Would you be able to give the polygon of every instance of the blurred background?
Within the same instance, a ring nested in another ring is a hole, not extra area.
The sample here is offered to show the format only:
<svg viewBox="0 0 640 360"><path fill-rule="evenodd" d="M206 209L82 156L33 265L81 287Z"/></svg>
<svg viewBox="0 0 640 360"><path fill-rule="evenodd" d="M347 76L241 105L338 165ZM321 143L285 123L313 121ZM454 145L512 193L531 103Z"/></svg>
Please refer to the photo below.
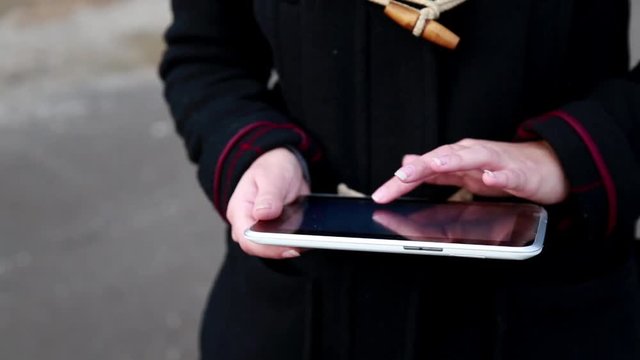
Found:
<svg viewBox="0 0 640 360"><path fill-rule="evenodd" d="M197 337L200 313L223 253L222 224L196 184L194 169L188 162L181 143L175 135L162 95L156 69L164 45L161 36L171 19L168 0L0 0L0 207L0 360L46 359L136 359L172 360L197 358Z"/></svg>
<svg viewBox="0 0 640 360"><path fill-rule="evenodd" d="M197 186L193 167L189 164L162 99L156 68L163 49L161 35L170 21L169 0L0 0L0 227L0 360L43 359L197 359L197 336L200 314L223 253L222 224ZM634 63L640 56L640 3L634 0L632 42Z"/></svg>

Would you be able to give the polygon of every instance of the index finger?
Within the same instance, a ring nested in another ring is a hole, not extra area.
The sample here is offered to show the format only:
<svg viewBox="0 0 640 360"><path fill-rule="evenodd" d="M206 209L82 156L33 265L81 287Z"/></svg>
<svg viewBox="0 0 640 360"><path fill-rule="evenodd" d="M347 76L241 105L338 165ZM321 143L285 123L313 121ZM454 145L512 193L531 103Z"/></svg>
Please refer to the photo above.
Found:
<svg viewBox="0 0 640 360"><path fill-rule="evenodd" d="M380 187L373 193L371 197L375 202L383 204L388 203L409 192L417 187L422 183L418 182L408 183L404 183L397 178L398 177L393 177Z"/></svg>
<svg viewBox="0 0 640 360"><path fill-rule="evenodd" d="M395 173L393 177L375 191L372 195L373 200L383 204L388 203L418 187L430 174L435 174L435 172L430 170L429 161L436 157L445 155L465 147L459 144L450 144L441 146L421 156L410 154L406 155L403 161L403 166Z"/></svg>

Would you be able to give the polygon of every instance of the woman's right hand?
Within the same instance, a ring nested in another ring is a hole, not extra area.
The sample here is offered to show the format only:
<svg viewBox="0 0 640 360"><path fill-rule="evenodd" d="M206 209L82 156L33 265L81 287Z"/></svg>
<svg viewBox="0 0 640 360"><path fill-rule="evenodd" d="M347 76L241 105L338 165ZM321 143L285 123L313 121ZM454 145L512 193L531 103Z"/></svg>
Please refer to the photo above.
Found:
<svg viewBox="0 0 640 360"><path fill-rule="evenodd" d="M292 202L298 197L309 193L309 186L304 179L303 170L299 161L292 152L284 148L278 148L266 152L253 162L241 178L234 191L229 201L226 216L232 227L232 237L247 254L260 257L279 259L296 257L300 255L299 249L292 248L257 244L246 239L243 232L259 220L268 220L276 218L281 214L283 206Z"/></svg>

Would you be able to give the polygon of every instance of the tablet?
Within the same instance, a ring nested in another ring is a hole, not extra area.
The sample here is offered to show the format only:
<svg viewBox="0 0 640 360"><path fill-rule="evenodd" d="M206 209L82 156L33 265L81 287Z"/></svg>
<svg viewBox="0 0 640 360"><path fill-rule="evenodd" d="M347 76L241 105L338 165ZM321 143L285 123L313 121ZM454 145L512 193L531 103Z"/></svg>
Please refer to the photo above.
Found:
<svg viewBox="0 0 640 360"><path fill-rule="evenodd" d="M258 222L245 232L246 239L261 244L309 248L449 256L521 260L537 255L542 251L547 219L546 210L538 205L526 203L462 202L435 203L417 199L400 199L388 204L378 204L369 198L351 198L326 195L311 195L300 198L284 208L281 216L274 220Z"/></svg>

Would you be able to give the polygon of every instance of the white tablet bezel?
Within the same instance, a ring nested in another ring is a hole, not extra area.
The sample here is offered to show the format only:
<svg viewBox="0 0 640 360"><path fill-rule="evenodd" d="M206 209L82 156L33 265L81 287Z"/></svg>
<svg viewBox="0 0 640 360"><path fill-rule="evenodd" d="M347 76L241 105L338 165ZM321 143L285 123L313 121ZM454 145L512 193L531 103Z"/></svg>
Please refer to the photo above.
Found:
<svg viewBox="0 0 640 360"><path fill-rule="evenodd" d="M304 248L361 251L444 256L514 260L524 260L537 255L542 251L547 221L547 211L540 207L536 234L534 240L530 245L522 247L470 244L454 242L402 240L358 237L347 237L286 233L260 232L250 229L245 230L245 237L249 240L258 244L284 246Z"/></svg>

